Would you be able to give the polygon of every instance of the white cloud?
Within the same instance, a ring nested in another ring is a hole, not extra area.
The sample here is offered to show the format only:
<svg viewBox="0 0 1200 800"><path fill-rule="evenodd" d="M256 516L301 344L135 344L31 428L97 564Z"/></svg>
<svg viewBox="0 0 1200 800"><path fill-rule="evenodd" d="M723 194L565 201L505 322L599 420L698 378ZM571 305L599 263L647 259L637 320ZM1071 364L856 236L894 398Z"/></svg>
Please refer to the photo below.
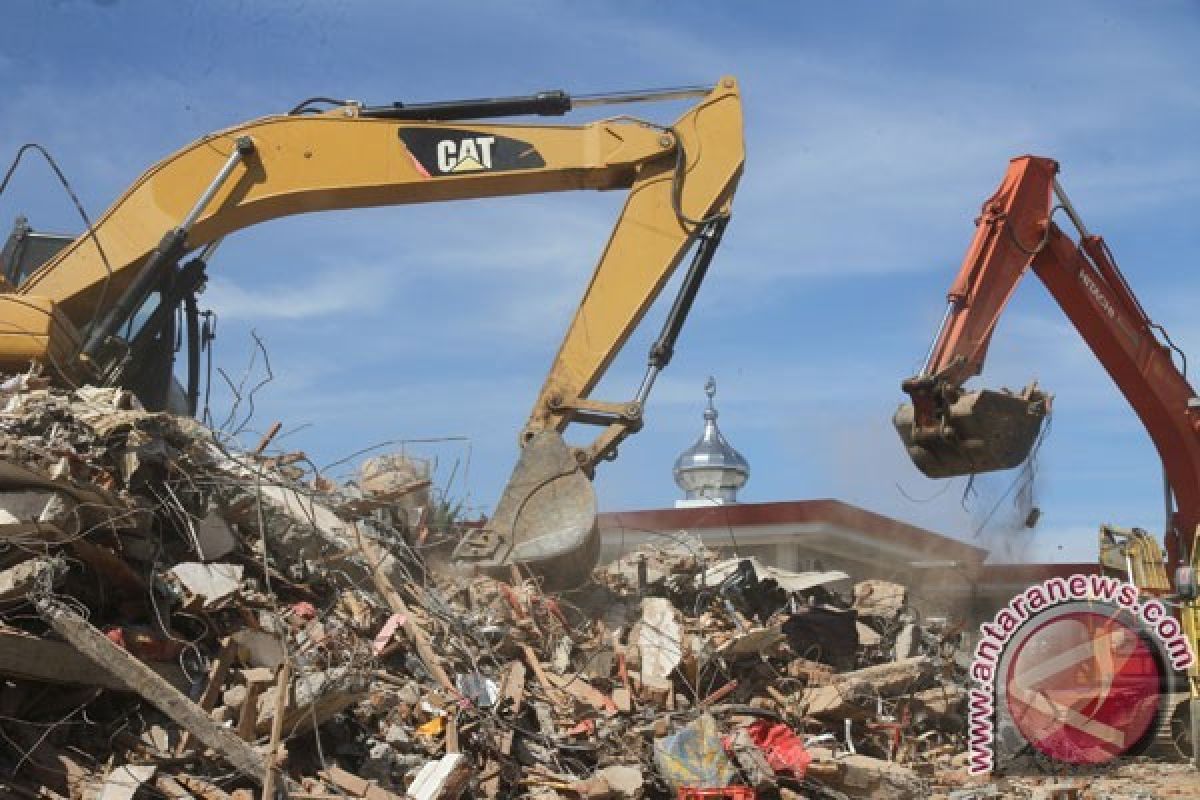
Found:
<svg viewBox="0 0 1200 800"><path fill-rule="evenodd" d="M293 320L352 315L356 316L383 308L392 298L394 284L392 276L382 269L352 265L341 265L304 275L302 283L268 288L249 288L222 274L211 278L203 299L205 305L214 308L222 318L246 320Z"/></svg>

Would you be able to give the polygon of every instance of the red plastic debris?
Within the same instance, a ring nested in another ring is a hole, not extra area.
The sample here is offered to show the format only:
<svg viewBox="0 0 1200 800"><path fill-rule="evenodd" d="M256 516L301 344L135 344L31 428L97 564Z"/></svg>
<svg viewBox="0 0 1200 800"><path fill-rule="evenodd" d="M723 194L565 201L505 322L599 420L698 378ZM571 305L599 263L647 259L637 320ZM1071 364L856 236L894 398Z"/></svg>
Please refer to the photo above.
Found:
<svg viewBox="0 0 1200 800"><path fill-rule="evenodd" d="M378 633L374 639L372 647L374 655L380 656L391 642L395 634L406 621L406 616L399 614L392 614Z"/></svg>
<svg viewBox="0 0 1200 800"><path fill-rule="evenodd" d="M773 723L764 719L760 719L748 726L747 731L754 743L763 751L768 763L775 772L789 774L798 779L803 777L812 757L805 748L802 741L785 723Z"/></svg>
<svg viewBox="0 0 1200 800"><path fill-rule="evenodd" d="M558 602L553 598L543 597L540 602L547 612L565 626L569 628L570 625Z"/></svg>
<svg viewBox="0 0 1200 800"><path fill-rule="evenodd" d="M310 621L317 617L317 609L310 603L301 601L296 603L291 607L292 613L303 620Z"/></svg>
<svg viewBox="0 0 1200 800"><path fill-rule="evenodd" d="M174 661L184 649L184 645L179 642L164 638L148 632L128 627L114 627L105 632L105 636L114 644L122 648L141 661L164 662Z"/></svg>
<svg viewBox="0 0 1200 800"><path fill-rule="evenodd" d="M590 736L595 734L596 730L595 720L588 719L578 723L567 731L567 736Z"/></svg>
<svg viewBox="0 0 1200 800"><path fill-rule="evenodd" d="M717 800L756 800L757 794L753 788L741 786L729 786L717 788L679 787L676 800L702 800L706 799Z"/></svg>
<svg viewBox="0 0 1200 800"><path fill-rule="evenodd" d="M498 583L497 588L504 597L513 611L517 619L525 619L528 615L523 602L512 587L503 583Z"/></svg>

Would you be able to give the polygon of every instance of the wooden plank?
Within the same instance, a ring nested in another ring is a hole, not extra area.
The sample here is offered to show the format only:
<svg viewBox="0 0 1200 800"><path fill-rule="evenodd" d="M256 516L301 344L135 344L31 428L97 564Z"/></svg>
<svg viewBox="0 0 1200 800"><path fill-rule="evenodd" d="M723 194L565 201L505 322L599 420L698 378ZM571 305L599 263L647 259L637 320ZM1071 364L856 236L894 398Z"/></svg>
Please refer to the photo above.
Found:
<svg viewBox="0 0 1200 800"><path fill-rule="evenodd" d="M524 697L525 666L520 662L512 661L507 667L498 690L496 708L498 713L508 712L514 718L519 714ZM480 789L485 797L494 798L498 796L502 774L500 763L492 758L484 765L484 772L490 775L480 783ZM499 749L503 755L509 755L512 749L515 733L511 728L506 728L501 737Z"/></svg>
<svg viewBox="0 0 1200 800"><path fill-rule="evenodd" d="M155 788L164 795L171 800L195 800L194 796L174 779L168 775L158 774L155 778Z"/></svg>
<svg viewBox="0 0 1200 800"><path fill-rule="evenodd" d="M269 744L266 757L267 766L262 795L265 800L272 800L275 796L275 788L280 770L279 758L284 716L286 708L291 675L290 663L285 660L279 669L276 682L276 695Z"/></svg>
<svg viewBox="0 0 1200 800"><path fill-rule="evenodd" d="M62 603L48 598L40 598L36 604L39 614L83 655L187 730L241 773L259 785L263 779L265 763L261 755L251 746L217 724L199 707L147 666L116 645L88 622Z"/></svg>
<svg viewBox="0 0 1200 800"><path fill-rule="evenodd" d="M368 781L341 768L336 766L319 773L323 779L333 784L342 792L352 797L370 800L405 800L405 796L396 795L378 786L373 781Z"/></svg>
<svg viewBox="0 0 1200 800"><path fill-rule="evenodd" d="M237 651L237 645L231 637L226 636L222 639L220 648L216 657L210 666L207 683L198 703L199 707L205 712L209 712L214 708L216 701L220 696ZM181 737L177 750L178 755L186 752L190 745L192 736L190 732L185 730Z"/></svg>
<svg viewBox="0 0 1200 800"><path fill-rule="evenodd" d="M504 688L498 696L498 703L503 704L506 699L512 700L509 712L514 719L518 716L521 710L524 698L525 667L519 662L512 662L506 675ZM505 755L510 755L514 741L515 729L508 727L502 735L500 750Z"/></svg>
<svg viewBox="0 0 1200 800"><path fill-rule="evenodd" d="M254 457L261 456L271 442L279 432L282 426L281 421L275 421L259 441L255 448L251 451L250 455Z"/></svg>
<svg viewBox="0 0 1200 800"><path fill-rule="evenodd" d="M246 686L246 694L240 712L237 728L237 735L246 742L253 743L257 737L258 700L263 691L263 685L256 683L251 683Z"/></svg>
<svg viewBox="0 0 1200 800"><path fill-rule="evenodd" d="M364 536L357 526L353 526L359 549L366 561L377 589L394 613L400 614L404 616L403 628L413 644L422 663L434 678L456 698L459 694L457 688L446 672L439 658L433 650L426 634L415 622L413 615L381 567L385 556L374 543Z"/></svg>
<svg viewBox="0 0 1200 800"><path fill-rule="evenodd" d="M540 686L555 706L564 706L567 699L566 695L557 688L551 681L532 647L526 644L521 644L520 647L526 663Z"/></svg>
<svg viewBox="0 0 1200 800"><path fill-rule="evenodd" d="M175 775L175 780L189 791L205 800L232 800L231 796L218 787L207 781L191 775Z"/></svg>
<svg viewBox="0 0 1200 800"><path fill-rule="evenodd" d="M618 709L612 698L594 687L581 675L565 676L554 673L548 673L548 678L556 688L569 694L576 699L610 716L617 713Z"/></svg>

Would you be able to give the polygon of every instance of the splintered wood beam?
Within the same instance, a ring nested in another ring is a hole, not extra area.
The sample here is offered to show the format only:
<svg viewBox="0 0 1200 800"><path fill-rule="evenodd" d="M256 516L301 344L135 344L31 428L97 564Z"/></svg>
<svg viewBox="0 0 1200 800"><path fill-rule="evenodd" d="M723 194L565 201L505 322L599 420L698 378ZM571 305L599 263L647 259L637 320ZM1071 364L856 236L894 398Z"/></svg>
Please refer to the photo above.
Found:
<svg viewBox="0 0 1200 800"><path fill-rule="evenodd" d="M61 603L48 598L40 598L36 604L38 612L51 626L83 655L124 685L125 689L136 693L187 731L245 776L261 786L267 763L255 748L218 724L203 710L147 666L111 641L85 619Z"/></svg>

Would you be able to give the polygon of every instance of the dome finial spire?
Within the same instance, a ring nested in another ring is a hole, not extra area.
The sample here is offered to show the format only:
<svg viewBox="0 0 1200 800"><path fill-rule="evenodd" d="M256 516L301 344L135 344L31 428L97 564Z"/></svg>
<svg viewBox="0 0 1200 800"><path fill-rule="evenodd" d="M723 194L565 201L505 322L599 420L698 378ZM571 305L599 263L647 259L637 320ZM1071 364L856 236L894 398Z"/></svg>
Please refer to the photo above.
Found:
<svg viewBox="0 0 1200 800"><path fill-rule="evenodd" d="M736 494L749 477L749 464L723 437L716 423L718 414L715 404L716 382L714 376L709 376L704 386L707 397L707 406L703 414L705 422L703 433L696 443L677 458L674 469L675 482L686 492L686 498L676 505L711 505L737 502Z"/></svg>

